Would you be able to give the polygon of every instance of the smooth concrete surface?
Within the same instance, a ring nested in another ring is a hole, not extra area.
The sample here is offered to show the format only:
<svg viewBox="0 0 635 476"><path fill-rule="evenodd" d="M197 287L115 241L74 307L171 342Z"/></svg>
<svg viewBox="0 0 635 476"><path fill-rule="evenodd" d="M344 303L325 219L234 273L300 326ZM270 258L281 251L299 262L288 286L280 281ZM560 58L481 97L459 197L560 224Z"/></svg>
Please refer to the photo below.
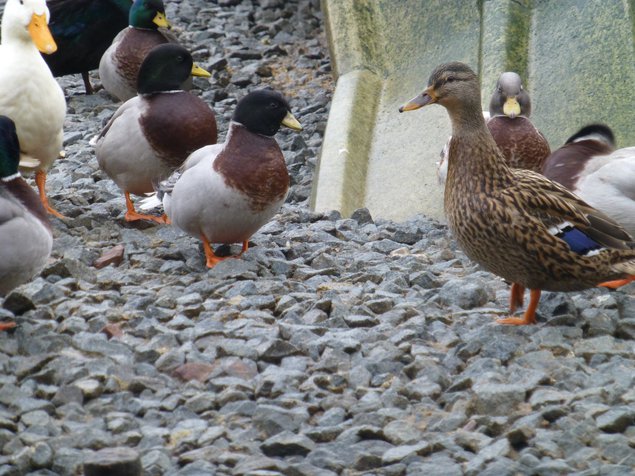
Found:
<svg viewBox="0 0 635 476"><path fill-rule="evenodd" d="M315 210L339 210L346 216L359 207L368 207L373 216L401 220L420 213L442 219L443 191L436 180L436 162L451 130L445 109L437 105L400 115L398 107L424 89L430 73L436 65L448 61L463 61L480 73L485 110L498 75L512 69L520 74L533 102L532 120L543 131L553 148L559 147L568 136L589 122L604 122L614 129L620 147L635 145L635 0L322 0L333 66L337 82L313 190L312 205Z"/></svg>

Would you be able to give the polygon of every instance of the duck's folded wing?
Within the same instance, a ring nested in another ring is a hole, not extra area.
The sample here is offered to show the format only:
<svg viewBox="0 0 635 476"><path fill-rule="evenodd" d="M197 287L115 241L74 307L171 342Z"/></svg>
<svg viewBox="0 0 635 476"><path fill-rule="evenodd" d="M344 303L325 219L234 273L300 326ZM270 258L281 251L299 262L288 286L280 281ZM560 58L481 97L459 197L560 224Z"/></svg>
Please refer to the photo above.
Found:
<svg viewBox="0 0 635 476"><path fill-rule="evenodd" d="M515 183L500 192L500 199L504 206L521 210L535 220L537 224L542 226L542 230L536 230L537 233L545 231L566 241L570 248L578 252L587 249L594 243L599 247L622 249L634 248L635 244L629 234L615 221L600 211L595 209L565 188L537 173L525 170L514 170Z"/></svg>

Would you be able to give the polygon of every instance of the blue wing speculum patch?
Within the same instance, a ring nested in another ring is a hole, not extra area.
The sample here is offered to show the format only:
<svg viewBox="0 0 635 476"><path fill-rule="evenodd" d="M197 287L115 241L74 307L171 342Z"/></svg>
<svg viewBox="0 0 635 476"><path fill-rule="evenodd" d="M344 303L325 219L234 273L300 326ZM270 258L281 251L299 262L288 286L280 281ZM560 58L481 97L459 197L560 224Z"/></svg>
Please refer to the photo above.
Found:
<svg viewBox="0 0 635 476"><path fill-rule="evenodd" d="M572 251L583 256L590 256L598 253L605 248L569 222L564 222L549 229L550 233L566 242Z"/></svg>

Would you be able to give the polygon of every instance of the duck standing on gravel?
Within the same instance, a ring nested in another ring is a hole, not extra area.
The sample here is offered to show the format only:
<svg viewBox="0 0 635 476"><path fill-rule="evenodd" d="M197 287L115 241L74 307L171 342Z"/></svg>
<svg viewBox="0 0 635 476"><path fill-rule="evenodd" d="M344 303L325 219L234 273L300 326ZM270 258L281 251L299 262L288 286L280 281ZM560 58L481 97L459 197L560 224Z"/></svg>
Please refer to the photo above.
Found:
<svg viewBox="0 0 635 476"><path fill-rule="evenodd" d="M212 250L210 243L232 244L242 242L242 253L247 250L249 238L278 212L286 197L289 185L289 176L283 154L274 137L282 125L301 132L302 127L292 114L288 103L281 94L272 90L264 89L249 93L238 102L224 143L205 147L194 152L183 165L168 181L161 183L159 189L166 214L175 226L203 242L207 266L211 268L224 258L217 257Z"/></svg>
<svg viewBox="0 0 635 476"><path fill-rule="evenodd" d="M140 66L148 52L155 46L176 41L165 33L158 30L159 27L170 28L170 24L166 18L164 5L162 0L135 0L129 12L129 26L119 33L102 56L99 65L99 75L103 86L106 91L120 100L125 101L136 96L137 78Z"/></svg>
<svg viewBox="0 0 635 476"><path fill-rule="evenodd" d="M183 163L190 153L207 145L215 144L217 140L217 127L214 113L206 103L196 96L180 89L181 84L192 74L210 75L194 63L189 52L179 44L163 44L152 49L140 67L138 82L138 96L127 101L118 109L100 134L93 140L99 165L125 194L127 210L124 218L128 221L146 219L166 223L163 218L137 213L130 198L130 193L141 195L153 192L155 186Z"/></svg>
<svg viewBox="0 0 635 476"><path fill-rule="evenodd" d="M53 237L47 214L37 195L20 175L18 168L20 157L20 148L14 122L6 116L0 116L0 296L5 295L14 288L34 277L45 265L51 253ZM0 331L13 327L14 323L0 323Z"/></svg>
<svg viewBox="0 0 635 476"><path fill-rule="evenodd" d="M506 163L482 117L478 76L466 65L458 61L439 65L432 73L425 90L400 108L401 113L437 103L447 108L452 124L452 138L449 149L447 182L445 187L444 204L449 226L459 244L468 256L491 272L512 283L510 306L512 314L522 305L525 287L530 289L530 303L523 317L508 317L497 322L518 325L536 323L535 314L542 290L557 291L576 291L600 285L616 287L635 280L635 243L621 227L607 216L588 205L565 188L532 171L510 168Z"/></svg>
<svg viewBox="0 0 635 476"><path fill-rule="evenodd" d="M58 217L64 217L49 205L45 189L47 171L60 154L63 144L63 128L66 112L66 104L63 92L39 52L47 54L54 53L57 47L48 28L49 11L44 0L7 0L2 19L2 42L0 46L0 113L10 117L15 123L21 147L21 167L36 170L35 178L43 205L48 212Z"/></svg>
<svg viewBox="0 0 635 476"><path fill-rule="evenodd" d="M505 72L500 75L490 100L489 111L483 112L487 126L509 167L530 170L541 173L543 165L550 152L550 147L545 137L533 124L529 118L531 111L531 101L529 95L523 86L520 76L514 72ZM447 153L449 145L449 139L441 154L441 159L437 174L441 184L445 183L447 172Z"/></svg>
<svg viewBox="0 0 635 476"><path fill-rule="evenodd" d="M600 210L622 225L631 236L635 236L635 147L631 147L615 150L614 135L609 127L601 124L592 124L582 128L567 140L565 145L553 152L545 163L543 172L546 177L563 185L594 207Z"/></svg>
<svg viewBox="0 0 635 476"><path fill-rule="evenodd" d="M58 46L58 50L53 54L43 56L55 77L73 74L81 74L87 94L92 94L93 90L87 73L98 68L101 57L120 31L128 26L129 11L132 4L132 0L48 0L47 4L51 15L49 27Z"/></svg>

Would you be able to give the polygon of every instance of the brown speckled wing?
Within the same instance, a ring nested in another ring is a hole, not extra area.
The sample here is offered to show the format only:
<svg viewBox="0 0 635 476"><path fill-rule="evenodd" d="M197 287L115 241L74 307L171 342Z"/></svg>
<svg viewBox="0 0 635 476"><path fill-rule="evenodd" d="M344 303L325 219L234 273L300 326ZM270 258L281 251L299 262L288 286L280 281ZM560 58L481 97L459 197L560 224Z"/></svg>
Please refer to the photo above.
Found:
<svg viewBox="0 0 635 476"><path fill-rule="evenodd" d="M513 186L501 191L502 200L508 205L516 207L523 210L528 214L540 220L547 228L558 225L566 221L586 232L592 238L604 246L619 249L626 249L632 247L628 244L632 239L623 228L608 216L592 207L562 186L545 178L540 174L529 171L513 170L513 174L516 180Z"/></svg>
<svg viewBox="0 0 635 476"><path fill-rule="evenodd" d="M232 125L231 134L226 146L219 154L214 162L214 169L223 176L227 185L243 193L248 197L251 207L255 212L262 211L268 206L285 197L289 186L289 176L282 152L274 138L252 133L242 126Z"/></svg>
<svg viewBox="0 0 635 476"><path fill-rule="evenodd" d="M207 145L215 144L217 140L217 127L214 113L203 100L187 92L182 91L173 93L161 93L143 97L146 107L139 120L140 125L146 138L158 157L171 167L176 169L194 151Z"/></svg>
<svg viewBox="0 0 635 476"><path fill-rule="evenodd" d="M544 162L550 153L550 146L544 137L527 118L523 117L510 118L505 116L497 116L488 120L487 125L494 139L505 158L507 164L513 168L532 170L536 172L542 172Z"/></svg>

